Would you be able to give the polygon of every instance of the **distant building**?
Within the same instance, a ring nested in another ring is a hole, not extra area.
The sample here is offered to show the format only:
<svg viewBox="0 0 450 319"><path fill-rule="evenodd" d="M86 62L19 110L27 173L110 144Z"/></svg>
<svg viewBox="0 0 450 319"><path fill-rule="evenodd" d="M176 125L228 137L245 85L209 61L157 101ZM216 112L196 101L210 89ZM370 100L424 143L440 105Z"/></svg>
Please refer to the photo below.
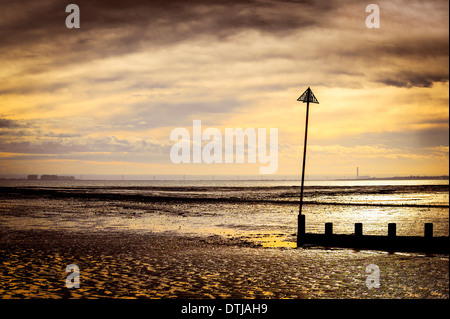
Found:
<svg viewBox="0 0 450 319"><path fill-rule="evenodd" d="M56 175L41 175L40 179L43 180L57 180L58 178L58 176Z"/></svg>
<svg viewBox="0 0 450 319"><path fill-rule="evenodd" d="M29 180L38 180L38 175L28 175L27 178Z"/></svg>
<svg viewBox="0 0 450 319"><path fill-rule="evenodd" d="M372 179L371 177L367 175L365 176L360 176L359 173L359 167L357 167L356 170L356 177L357 181L359 179Z"/></svg>
<svg viewBox="0 0 450 319"><path fill-rule="evenodd" d="M49 175L41 175L40 179L43 180L73 180L76 178L73 176L67 176Z"/></svg>

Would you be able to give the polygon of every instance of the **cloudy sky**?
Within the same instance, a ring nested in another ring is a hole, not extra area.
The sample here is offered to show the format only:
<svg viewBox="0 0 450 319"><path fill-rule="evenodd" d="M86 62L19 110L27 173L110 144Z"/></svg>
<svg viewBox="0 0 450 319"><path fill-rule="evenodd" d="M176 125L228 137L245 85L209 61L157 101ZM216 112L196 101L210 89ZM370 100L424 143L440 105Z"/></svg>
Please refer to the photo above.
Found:
<svg viewBox="0 0 450 319"><path fill-rule="evenodd" d="M437 175L449 173L449 4L447 0L332 1L318 0L285 1L253 0L149 1L87 0L60 1L54 0L0 1L0 173L45 174L258 174L261 164L175 164L170 161L171 131L180 126L192 131L193 120L202 120L203 129L214 127L224 132L225 128L278 128L278 174L300 174L305 120L305 105L295 100L310 86L320 103L311 105L309 122L307 174L354 174L358 165L361 175ZM80 8L81 28L66 29L66 5L76 3ZM380 7L380 29L367 29L365 8L372 2Z"/></svg>

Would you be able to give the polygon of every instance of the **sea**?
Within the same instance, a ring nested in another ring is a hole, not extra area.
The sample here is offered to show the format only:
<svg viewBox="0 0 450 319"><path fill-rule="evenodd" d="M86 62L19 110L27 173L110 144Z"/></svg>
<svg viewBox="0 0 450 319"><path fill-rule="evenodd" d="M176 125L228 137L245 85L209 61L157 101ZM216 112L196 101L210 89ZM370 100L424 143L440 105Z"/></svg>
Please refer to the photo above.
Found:
<svg viewBox="0 0 450 319"><path fill-rule="evenodd" d="M0 202L0 226L18 229L52 229L72 231L94 231L171 232L188 236L221 236L244 239L259 243L264 246L295 247L300 198L300 181L225 181L213 180L203 181L183 180L179 181L73 180L0 180L0 187L4 190ZM386 235L389 223L397 223L397 236L423 236L425 223L433 223L434 236L449 236L449 180L346 180L342 181L305 181L302 213L306 216L306 233L323 233L325 223L333 222L333 233L349 234L354 233L354 223L363 223L363 233L370 235Z"/></svg>
<svg viewBox="0 0 450 319"><path fill-rule="evenodd" d="M300 181L212 181L52 180L0 180L0 298L152 298L289 299L382 298L449 299L448 254L403 253L318 247L296 249L297 221L300 199ZM363 234L387 235L388 223L396 223L398 236L424 236L424 223L433 223L434 236L449 236L449 180L349 180L345 181L305 181L302 213L306 219L306 231L310 233L324 233L325 223L333 223L333 233L352 234L356 223L363 223ZM65 268L69 265L80 267L81 285L79 289L68 289Z"/></svg>

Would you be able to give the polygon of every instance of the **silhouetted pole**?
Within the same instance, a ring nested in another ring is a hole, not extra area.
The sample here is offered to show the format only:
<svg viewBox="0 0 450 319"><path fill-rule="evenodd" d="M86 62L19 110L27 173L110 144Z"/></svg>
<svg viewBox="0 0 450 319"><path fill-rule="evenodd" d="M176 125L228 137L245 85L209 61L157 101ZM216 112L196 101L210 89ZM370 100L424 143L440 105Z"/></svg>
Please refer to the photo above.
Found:
<svg viewBox="0 0 450 319"><path fill-rule="evenodd" d="M304 187L305 168L306 160L307 139L308 131L309 108L309 102L310 90L308 87L307 92L307 106L306 115L305 132L304 145L303 160L302 171L301 190L300 199L299 214L302 214L303 193Z"/></svg>
<svg viewBox="0 0 450 319"><path fill-rule="evenodd" d="M301 247L304 243L305 229L305 217L302 213L303 197L304 188L305 170L306 160L307 138L308 131L309 109L309 105L310 101L313 103L319 103L312 92L309 86L308 88L297 100L307 104L306 114L305 131L304 148L303 157L302 174L301 187L300 200L298 220L297 245L297 247Z"/></svg>

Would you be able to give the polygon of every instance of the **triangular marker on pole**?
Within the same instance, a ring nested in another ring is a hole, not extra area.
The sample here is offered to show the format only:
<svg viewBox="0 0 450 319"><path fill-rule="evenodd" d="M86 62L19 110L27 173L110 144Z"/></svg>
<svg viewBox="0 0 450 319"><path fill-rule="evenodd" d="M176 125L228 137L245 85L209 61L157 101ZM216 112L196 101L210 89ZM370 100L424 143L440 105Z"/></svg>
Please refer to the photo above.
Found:
<svg viewBox="0 0 450 319"><path fill-rule="evenodd" d="M304 103L308 102L308 90L309 92L309 101L310 103L314 103L319 104L318 100L317 100L312 91L308 86L308 89L296 100L298 101L302 101Z"/></svg>

